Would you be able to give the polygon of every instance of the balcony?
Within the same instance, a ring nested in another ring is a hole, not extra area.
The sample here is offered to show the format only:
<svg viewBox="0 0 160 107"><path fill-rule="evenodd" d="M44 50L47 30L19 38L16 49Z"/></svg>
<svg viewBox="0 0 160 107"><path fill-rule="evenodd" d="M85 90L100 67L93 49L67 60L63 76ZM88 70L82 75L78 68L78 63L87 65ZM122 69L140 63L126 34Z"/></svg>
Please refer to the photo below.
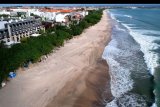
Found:
<svg viewBox="0 0 160 107"><path fill-rule="evenodd" d="M12 28L11 31L13 31L17 28Z"/></svg>
<svg viewBox="0 0 160 107"><path fill-rule="evenodd" d="M13 36L17 33L12 33L12 37Z"/></svg>
<svg viewBox="0 0 160 107"><path fill-rule="evenodd" d="M19 30L19 33L22 33L22 30Z"/></svg>
<svg viewBox="0 0 160 107"><path fill-rule="evenodd" d="M8 34L4 35L8 38L10 38L10 36Z"/></svg>
<svg viewBox="0 0 160 107"><path fill-rule="evenodd" d="M4 39L4 37L1 33L0 35L0 40L3 39Z"/></svg>
<svg viewBox="0 0 160 107"><path fill-rule="evenodd" d="M20 32L16 31L16 35L20 34L18 33Z"/></svg>
<svg viewBox="0 0 160 107"><path fill-rule="evenodd" d="M13 34L17 31L13 31L13 32L10 33Z"/></svg>
<svg viewBox="0 0 160 107"><path fill-rule="evenodd" d="M18 29L22 28L20 27L14 27L10 30Z"/></svg>

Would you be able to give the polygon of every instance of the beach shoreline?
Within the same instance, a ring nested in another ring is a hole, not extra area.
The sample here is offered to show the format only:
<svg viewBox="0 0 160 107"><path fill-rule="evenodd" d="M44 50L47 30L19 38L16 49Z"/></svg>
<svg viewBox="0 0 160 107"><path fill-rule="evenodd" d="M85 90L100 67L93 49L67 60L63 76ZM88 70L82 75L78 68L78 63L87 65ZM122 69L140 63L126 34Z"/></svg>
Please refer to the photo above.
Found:
<svg viewBox="0 0 160 107"><path fill-rule="evenodd" d="M96 25L92 26L87 29L80 35L75 37L63 45L65 46L60 48L56 52L51 54L47 59L48 60L38 63L34 64L24 71L19 71L17 77L10 81L7 86L0 90L0 107L47 107L52 107L54 103L54 107L84 107L83 105L78 105L83 103L85 98L88 98L89 102L85 101L86 107L91 107L91 103L98 100L100 94L93 95L97 89L93 88L92 90L93 85L89 85L89 87L85 84L89 84L94 82L94 86L100 86L103 90L107 91L107 96L106 96L109 101L112 96L110 90L110 79L108 71L108 67L106 63L102 58L102 54L104 49L106 45L110 40L111 31L111 27L109 23L109 19L105 11L103 14L102 19ZM68 96L75 94L75 98L72 99ZM74 85L78 82L81 84L77 86ZM59 104L62 104L63 101L63 105L60 106ZM68 106L64 104L69 103ZM65 101L66 98L69 101ZM102 83L99 80L101 79ZM90 97L86 97L89 95ZM101 78L99 77L104 76Z"/></svg>
<svg viewBox="0 0 160 107"><path fill-rule="evenodd" d="M94 59L91 64L82 69L82 74L81 74L76 77L71 81L68 81L68 82L58 93L53 99L46 107L88 107L95 107L93 106L100 107L105 107L106 103L114 99L111 93L110 84L110 78L108 66L106 60L102 59L102 54L106 45L108 44L111 39L107 34L105 38L105 39L100 42L99 43L98 49L95 51L99 51L100 52L96 55L92 56L93 60Z"/></svg>
<svg viewBox="0 0 160 107"><path fill-rule="evenodd" d="M111 101L112 99L113 101L113 97L111 93L110 86L110 77L108 73L107 74L108 68L108 66L105 60L99 58L94 66L84 68L83 71L87 71L87 72L82 74L77 77L75 77L72 81L68 81L66 84L58 93L53 99L46 107L85 107L105 107L106 103Z"/></svg>

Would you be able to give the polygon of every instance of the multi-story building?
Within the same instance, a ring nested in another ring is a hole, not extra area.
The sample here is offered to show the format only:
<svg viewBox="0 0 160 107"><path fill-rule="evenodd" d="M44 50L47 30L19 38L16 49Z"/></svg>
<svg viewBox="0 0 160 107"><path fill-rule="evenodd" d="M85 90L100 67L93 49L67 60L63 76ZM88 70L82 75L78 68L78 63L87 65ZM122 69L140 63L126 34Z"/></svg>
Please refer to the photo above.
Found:
<svg viewBox="0 0 160 107"><path fill-rule="evenodd" d="M5 28L4 29L0 29L0 41L4 41L7 45L8 42L8 44L12 42L15 43L20 42L21 38L26 37L28 37L32 35L33 34L38 33L39 30L40 32L40 30L45 28L42 25L41 21L37 19L38 20L33 19L31 20L19 21L15 22L7 23L4 24Z"/></svg>
<svg viewBox="0 0 160 107"><path fill-rule="evenodd" d="M6 28L2 29L0 29L0 41L4 40L2 41L9 41L6 39L10 37L9 36L8 29Z"/></svg>

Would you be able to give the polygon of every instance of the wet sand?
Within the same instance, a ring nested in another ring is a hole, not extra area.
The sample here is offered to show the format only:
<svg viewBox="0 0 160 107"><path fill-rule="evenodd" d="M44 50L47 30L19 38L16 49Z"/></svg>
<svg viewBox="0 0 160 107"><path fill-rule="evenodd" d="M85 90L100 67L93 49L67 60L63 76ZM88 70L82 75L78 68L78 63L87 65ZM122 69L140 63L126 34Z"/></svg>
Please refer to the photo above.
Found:
<svg viewBox="0 0 160 107"><path fill-rule="evenodd" d="M113 97L112 97L110 89L110 77L108 73L108 66L105 60L103 60L100 58L98 58L96 64L91 67L87 67L83 69L84 72L74 79L66 84L53 99L46 107L105 107L106 101L108 101L112 100Z"/></svg>
<svg viewBox="0 0 160 107"><path fill-rule="evenodd" d="M104 11L101 21L95 25L90 27L84 31L81 35L77 36L70 40L65 43L63 47L59 48L58 50L54 50L54 53L50 54L47 60L32 65L27 69L19 69L17 76L9 82L8 82L6 86L0 90L0 107L60 107L96 107L92 105L97 105L101 106L102 97L100 96L104 95L106 99L110 99L111 97L110 91L109 80L108 68L104 61L102 61L101 57L105 46L106 46L110 39L111 27L109 23L109 19ZM106 90L106 94L103 93L104 87Z"/></svg>

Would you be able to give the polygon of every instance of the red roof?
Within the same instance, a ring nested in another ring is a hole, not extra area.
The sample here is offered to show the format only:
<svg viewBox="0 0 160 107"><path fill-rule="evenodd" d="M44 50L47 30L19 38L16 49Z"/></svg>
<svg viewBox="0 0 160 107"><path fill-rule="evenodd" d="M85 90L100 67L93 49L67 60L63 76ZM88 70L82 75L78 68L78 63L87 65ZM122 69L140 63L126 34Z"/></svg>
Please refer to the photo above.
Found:
<svg viewBox="0 0 160 107"><path fill-rule="evenodd" d="M56 9L41 9L41 11L46 12L58 12L69 13L73 11L74 10L62 10L58 9L60 10Z"/></svg>
<svg viewBox="0 0 160 107"><path fill-rule="evenodd" d="M74 11L72 10L60 10L60 12L68 13Z"/></svg>

